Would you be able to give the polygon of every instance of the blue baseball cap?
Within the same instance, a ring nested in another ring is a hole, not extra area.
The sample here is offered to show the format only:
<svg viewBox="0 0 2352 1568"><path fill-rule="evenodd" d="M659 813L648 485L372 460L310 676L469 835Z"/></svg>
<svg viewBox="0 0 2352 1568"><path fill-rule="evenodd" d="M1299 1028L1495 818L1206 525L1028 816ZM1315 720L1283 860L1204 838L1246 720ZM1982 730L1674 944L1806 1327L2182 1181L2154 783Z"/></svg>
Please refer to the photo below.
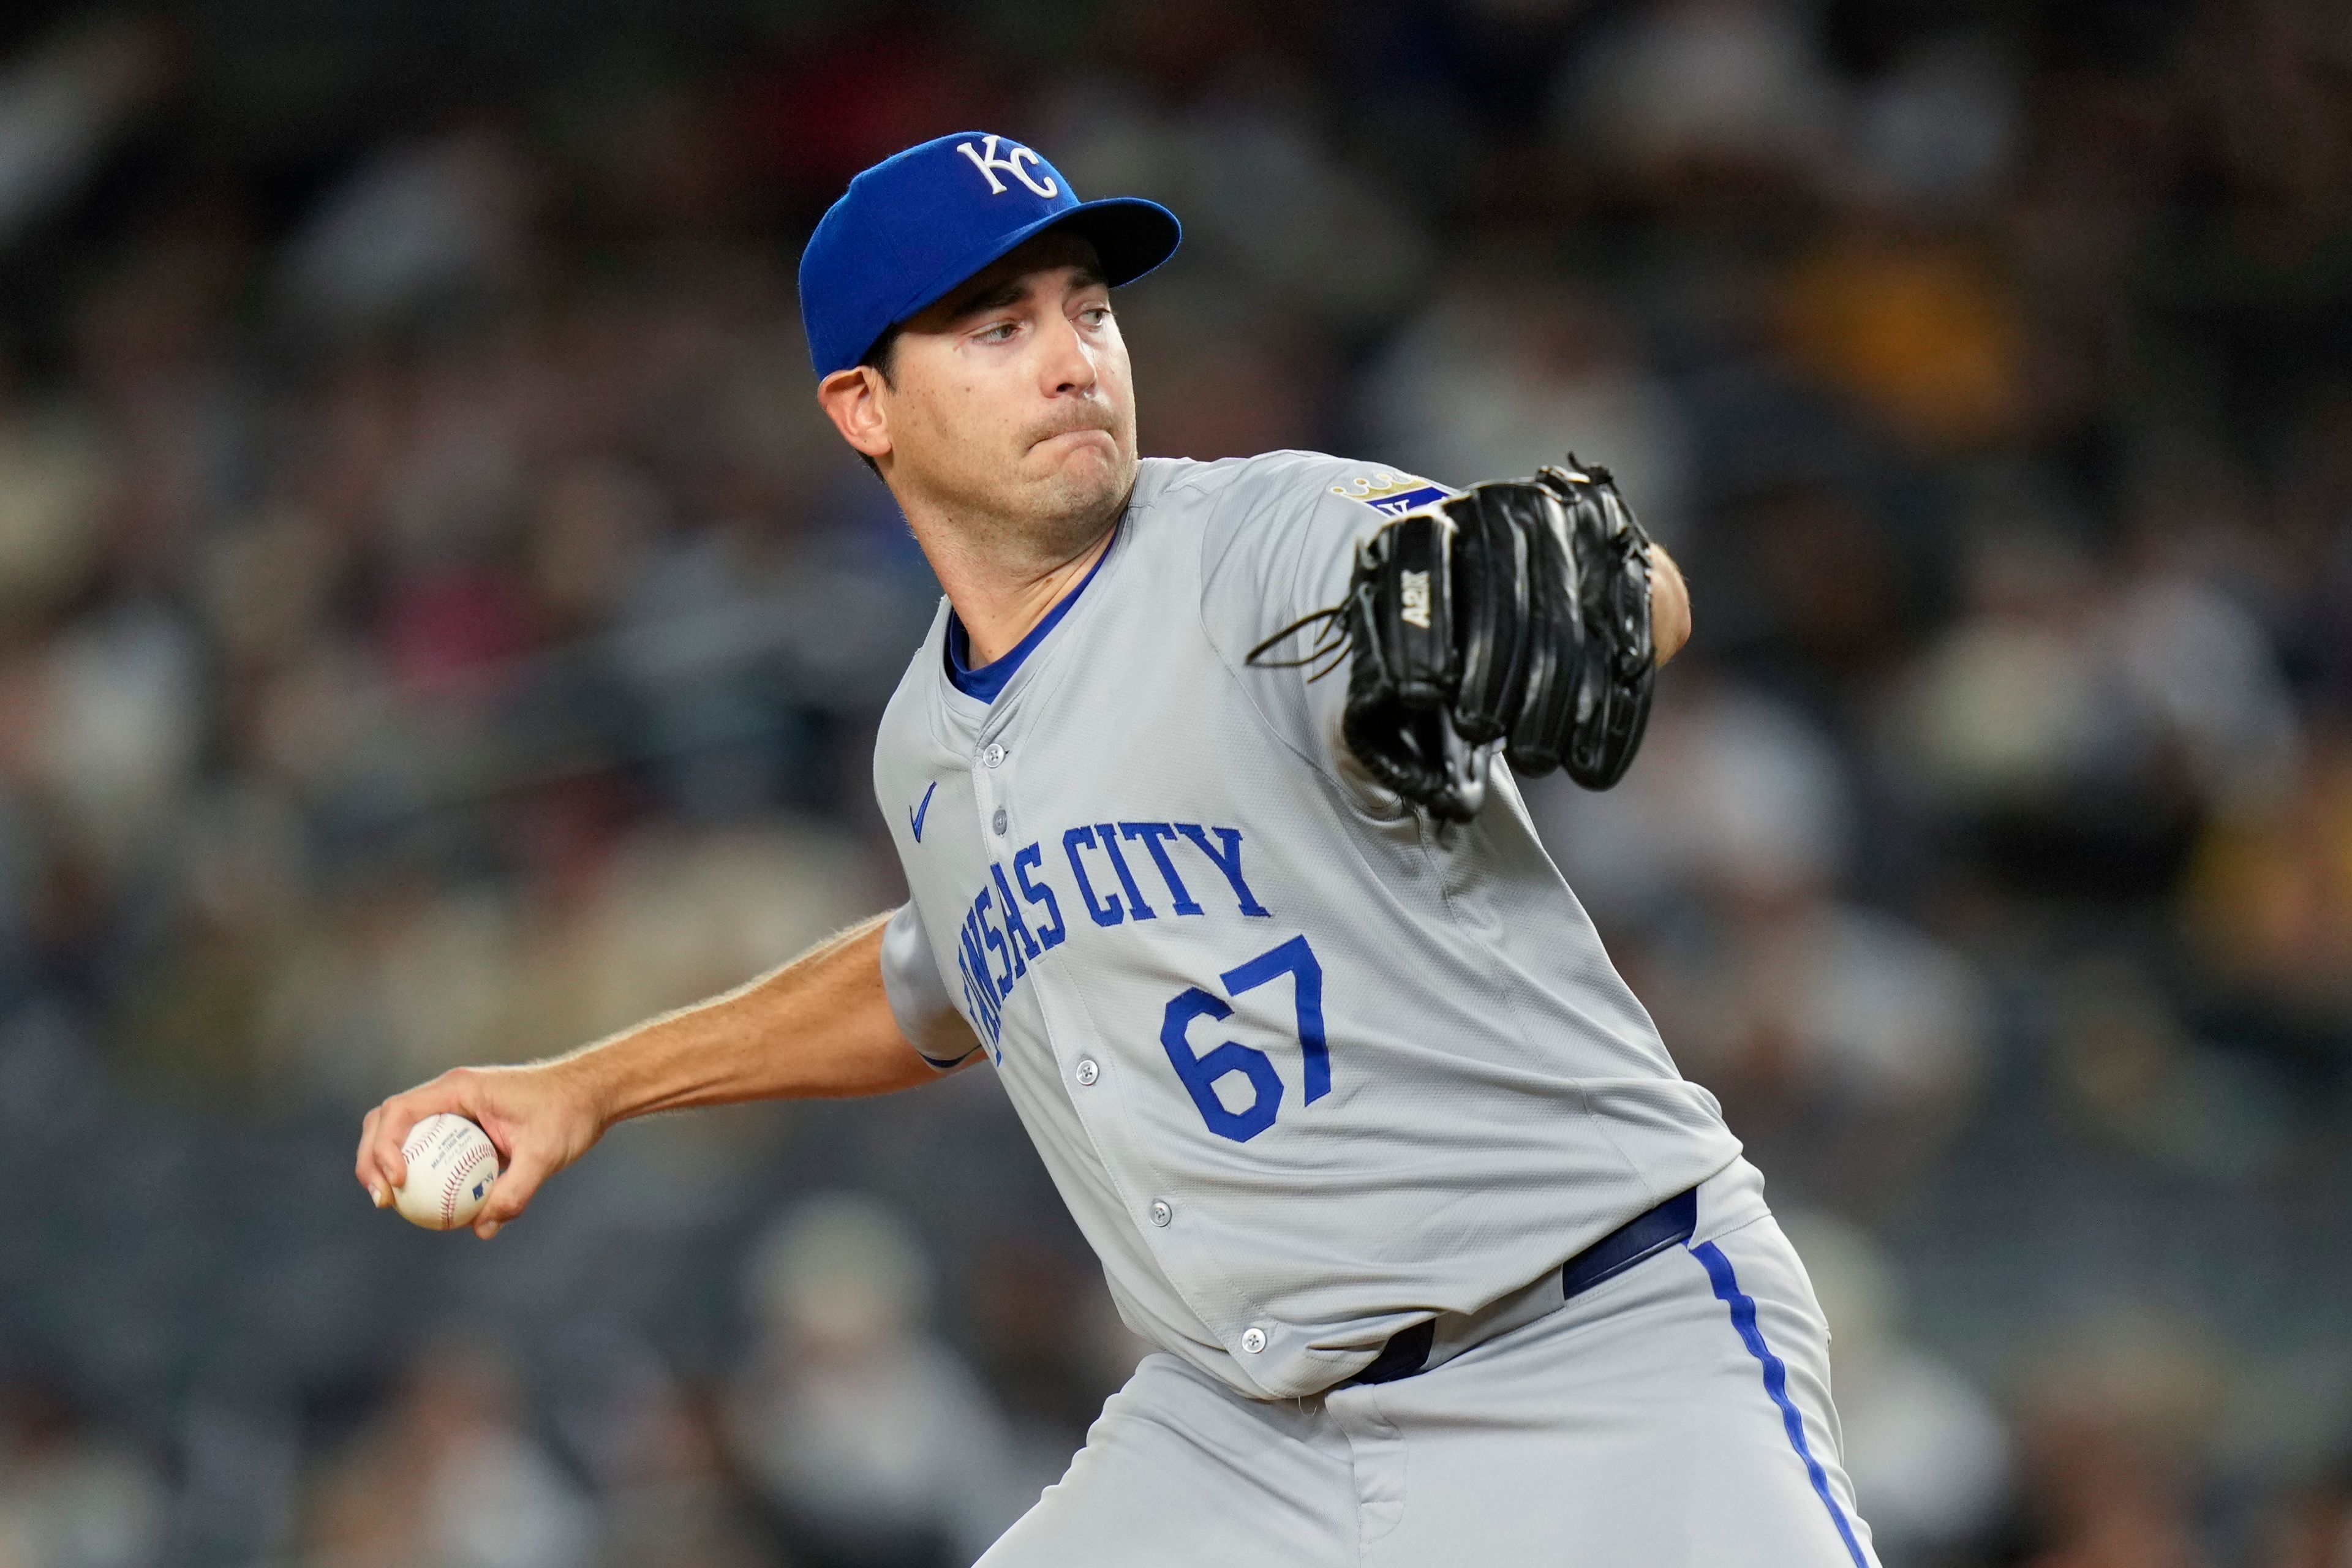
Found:
<svg viewBox="0 0 2352 1568"><path fill-rule="evenodd" d="M1110 286L1120 286L1148 273L1173 254L1181 228L1172 212L1149 200L1124 196L1081 203L1059 172L1031 148L998 134L973 132L948 134L899 153L860 173L822 218L804 249L799 270L800 308L819 379L857 363L889 328L918 313L1031 237L1052 228L1068 228L1093 242Z"/></svg>

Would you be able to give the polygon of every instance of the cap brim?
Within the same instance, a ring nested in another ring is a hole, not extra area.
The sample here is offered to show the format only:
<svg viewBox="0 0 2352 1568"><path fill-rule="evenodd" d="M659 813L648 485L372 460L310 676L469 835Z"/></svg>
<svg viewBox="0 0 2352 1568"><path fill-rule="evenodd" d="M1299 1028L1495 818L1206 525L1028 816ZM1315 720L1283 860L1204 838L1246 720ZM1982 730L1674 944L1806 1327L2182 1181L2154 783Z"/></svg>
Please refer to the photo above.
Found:
<svg viewBox="0 0 2352 1568"><path fill-rule="evenodd" d="M1108 283L1114 288L1132 281L1155 269L1174 252L1181 240L1181 226L1171 211L1145 198L1112 197L1084 203L1015 230L950 269L950 275L923 289L894 315L893 325L902 323L955 291L971 278L1028 241L1048 231L1066 228L1086 237L1095 247Z"/></svg>
<svg viewBox="0 0 2352 1568"><path fill-rule="evenodd" d="M1171 210L1144 198L1115 197L1087 202L1032 226L1015 241L1016 245L1048 230L1066 228L1081 234L1094 245L1110 287L1121 286L1151 272L1171 256L1181 243L1181 226Z"/></svg>

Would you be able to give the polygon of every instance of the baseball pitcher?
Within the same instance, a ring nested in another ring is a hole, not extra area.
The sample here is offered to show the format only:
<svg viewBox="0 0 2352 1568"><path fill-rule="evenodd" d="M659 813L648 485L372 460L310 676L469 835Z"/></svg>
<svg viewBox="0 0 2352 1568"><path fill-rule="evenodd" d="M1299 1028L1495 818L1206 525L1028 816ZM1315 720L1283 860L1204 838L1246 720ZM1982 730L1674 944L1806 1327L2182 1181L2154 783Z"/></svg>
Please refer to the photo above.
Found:
<svg viewBox="0 0 2352 1568"><path fill-rule="evenodd" d="M1840 1455L1821 1310L1712 1095L1683 1079L1532 829L1515 779L1561 766L1588 788L1615 784L1639 747L1656 669L1688 635L1687 595L1602 468L1573 462L1455 491L1380 466L1293 450L1211 463L1138 458L1135 391L1111 293L1168 259L1179 223L1148 200L1081 201L1045 157L1005 136L971 132L925 142L862 173L820 223L801 262L801 301L824 411L893 491L947 595L881 721L873 778L910 888L908 901L738 990L546 1063L457 1070L388 1100L365 1119L356 1173L380 1204L404 1177L399 1148L418 1118L453 1110L487 1128L508 1164L476 1229L490 1237L617 1120L686 1105L899 1090L984 1061L999 1077L1103 1268L1124 1321L1157 1348L1106 1407L1068 1471L982 1560L992 1568L1094 1564L1875 1565Z"/></svg>

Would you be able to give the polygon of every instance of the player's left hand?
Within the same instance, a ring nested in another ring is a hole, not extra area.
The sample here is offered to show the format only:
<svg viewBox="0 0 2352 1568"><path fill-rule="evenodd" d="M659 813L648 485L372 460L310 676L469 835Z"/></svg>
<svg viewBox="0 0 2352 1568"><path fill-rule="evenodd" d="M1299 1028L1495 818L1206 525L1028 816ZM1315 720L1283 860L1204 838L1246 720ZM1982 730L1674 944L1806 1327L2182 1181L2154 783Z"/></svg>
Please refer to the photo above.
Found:
<svg viewBox="0 0 2352 1568"><path fill-rule="evenodd" d="M1518 772L1534 777L1563 766L1579 784L1596 790L1612 786L1631 763L1644 731L1657 666L1688 637L1687 589L1626 507L1607 470L1574 464L1545 468L1530 479L1486 483L1391 523L1361 545L1346 605L1339 610L1352 657L1342 731L1351 752L1381 781L1443 820L1469 821L1483 804L1488 759L1500 749Z"/></svg>

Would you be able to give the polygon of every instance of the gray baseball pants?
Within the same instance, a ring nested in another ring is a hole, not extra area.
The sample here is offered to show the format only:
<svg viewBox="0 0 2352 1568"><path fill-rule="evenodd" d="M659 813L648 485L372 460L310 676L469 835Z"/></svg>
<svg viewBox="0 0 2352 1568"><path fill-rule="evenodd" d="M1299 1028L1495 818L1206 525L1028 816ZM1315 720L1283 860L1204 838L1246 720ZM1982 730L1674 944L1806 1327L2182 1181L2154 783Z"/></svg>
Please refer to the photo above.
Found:
<svg viewBox="0 0 2352 1568"><path fill-rule="evenodd" d="M1752 1168L1742 1162L1702 1186L1696 1235L1537 1318L1412 1377L1295 1400L1253 1401L1168 1353L1152 1353L1106 1406L1067 1473L982 1560L982 1568L1146 1568L1150 1565L1278 1564L1289 1568L1444 1568L1469 1565L1591 1564L1598 1568L1878 1568L1840 1457L1822 1316L1800 1259L1763 1205Z"/></svg>

